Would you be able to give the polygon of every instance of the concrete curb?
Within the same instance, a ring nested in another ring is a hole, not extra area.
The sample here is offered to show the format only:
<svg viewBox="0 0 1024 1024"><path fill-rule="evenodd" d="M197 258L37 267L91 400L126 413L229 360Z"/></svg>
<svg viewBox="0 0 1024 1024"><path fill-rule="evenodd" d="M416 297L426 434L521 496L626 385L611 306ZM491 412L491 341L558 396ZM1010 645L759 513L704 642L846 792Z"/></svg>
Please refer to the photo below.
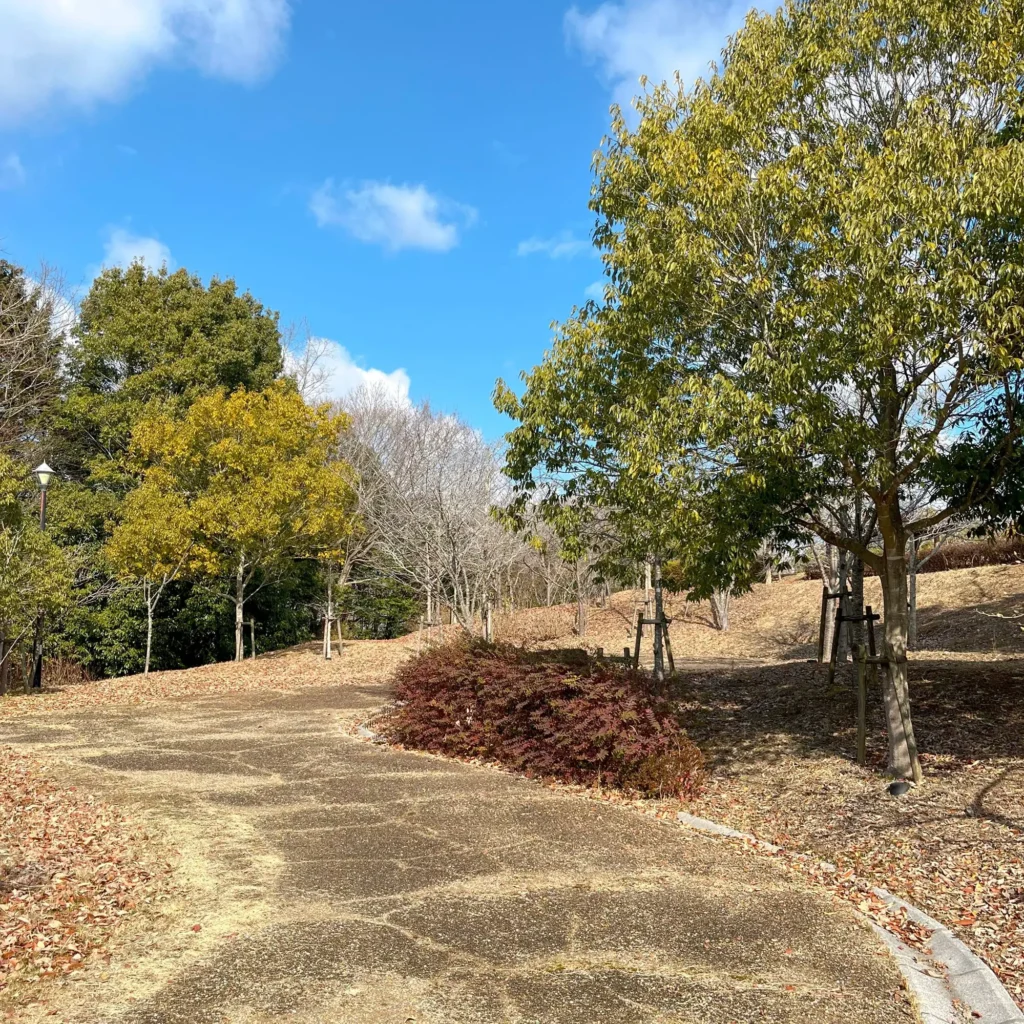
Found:
<svg viewBox="0 0 1024 1024"><path fill-rule="evenodd" d="M887 904L904 909L909 919L932 931L930 942L932 952L930 958L908 947L893 934L872 921L871 926L891 952L915 999L923 1024L961 1024L966 1016L983 1024L1024 1024L1024 1016L990 968L945 926L910 904L880 887L872 891ZM712 821L679 811L675 819L682 825L704 833L745 841L773 853L783 852L781 847ZM836 867L822 860L821 867L834 872Z"/></svg>

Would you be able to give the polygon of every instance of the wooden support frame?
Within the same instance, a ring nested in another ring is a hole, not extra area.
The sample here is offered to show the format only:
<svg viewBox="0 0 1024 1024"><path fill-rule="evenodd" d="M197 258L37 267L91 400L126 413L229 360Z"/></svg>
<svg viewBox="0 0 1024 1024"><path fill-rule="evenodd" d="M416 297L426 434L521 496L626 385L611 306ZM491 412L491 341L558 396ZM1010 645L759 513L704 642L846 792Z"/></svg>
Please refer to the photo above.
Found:
<svg viewBox="0 0 1024 1024"><path fill-rule="evenodd" d="M851 624L857 622L866 622L868 629L870 658L876 658L876 651L874 623L881 620L881 616L873 612L870 605L866 606L865 614L861 616L852 616L845 614L841 603L836 614L829 665L829 673L828 677L829 685L834 684L840 638L840 631L843 624Z"/></svg>
<svg viewBox="0 0 1024 1024"><path fill-rule="evenodd" d="M645 618L642 610L637 612L634 650L632 657L632 667L638 670L640 666L640 652L644 626L661 626L668 666L670 674L675 672L675 665L669 632L669 627L673 619L664 616L659 620L655 618Z"/></svg>
<svg viewBox="0 0 1024 1024"><path fill-rule="evenodd" d="M855 659L857 663L857 763L863 766L866 762L867 710L867 695L869 675L877 693L879 686L878 670L881 665L888 669L888 659L877 655L874 623L882 617L874 613L871 606L867 605L865 609L865 615L849 621L863 621L867 622L868 642L867 648L862 644L856 646Z"/></svg>

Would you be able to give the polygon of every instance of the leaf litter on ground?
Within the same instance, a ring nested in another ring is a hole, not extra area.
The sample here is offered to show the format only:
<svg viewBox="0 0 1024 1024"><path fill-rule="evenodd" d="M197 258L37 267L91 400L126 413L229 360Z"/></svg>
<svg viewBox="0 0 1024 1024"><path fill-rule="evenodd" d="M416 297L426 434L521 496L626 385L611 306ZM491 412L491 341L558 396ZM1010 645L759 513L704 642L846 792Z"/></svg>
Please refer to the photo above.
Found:
<svg viewBox="0 0 1024 1024"><path fill-rule="evenodd" d="M132 912L157 898L170 867L156 864L146 832L114 809L61 780L55 768L5 746L0 748L0 961L0 994L15 986L65 975L79 968L103 946L114 930Z"/></svg>

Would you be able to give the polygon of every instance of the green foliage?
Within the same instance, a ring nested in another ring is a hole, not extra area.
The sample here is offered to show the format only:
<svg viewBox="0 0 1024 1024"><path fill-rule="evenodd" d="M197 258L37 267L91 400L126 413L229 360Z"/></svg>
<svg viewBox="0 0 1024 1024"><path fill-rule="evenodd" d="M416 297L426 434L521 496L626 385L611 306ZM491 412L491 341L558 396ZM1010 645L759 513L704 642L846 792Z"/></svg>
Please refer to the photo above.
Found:
<svg viewBox="0 0 1024 1024"><path fill-rule="evenodd" d="M1017 437L1024 415L1024 401L1018 398L1008 404L1001 400L990 403L971 427L956 438L947 451L929 461L926 468L934 492L950 506L965 509L965 517L978 521L978 532L998 533L1009 528L1019 533L1024 525L1024 446Z"/></svg>
<svg viewBox="0 0 1024 1024"><path fill-rule="evenodd" d="M775 506L782 521L821 529L821 506L858 490L874 505L888 547L902 558L901 491L925 479L924 466L991 401L1006 415L1006 396L1019 395L1024 357L1024 144L1007 127L1021 112L1020 0L981 4L923 1L792 0L774 15L751 14L724 54L720 71L691 91L660 85L640 101L637 127L616 114L609 142L596 159L596 237L610 277L607 301L580 309L562 326L551 353L527 378L522 400L499 384L496 404L522 424L510 436L509 472L525 494L541 472L558 481L561 491L632 510L646 522L683 523L707 501L720 511L726 502L715 495L743 476L745 499Z"/></svg>
<svg viewBox="0 0 1024 1024"><path fill-rule="evenodd" d="M213 279L208 286L183 269L170 274L165 267L154 273L138 262L126 269L110 268L98 275L84 301L68 368L69 391L56 420L65 441L67 470L87 469L107 477L116 467L110 463L126 450L134 426L154 403L171 415L181 415L195 399L214 390L262 389L275 380L284 368L277 314L266 309L248 293L238 294L234 281Z"/></svg>
<svg viewBox="0 0 1024 1024"><path fill-rule="evenodd" d="M334 553L352 526L350 470L338 455L339 436L346 423L344 416L332 415L326 407L311 409L289 385L280 382L262 392L215 393L197 399L180 420L165 414L141 422L132 436L132 456L144 479L133 499L137 512L127 524L123 548L128 546L133 524L144 527L151 507L172 509L176 533L194 540L194 569L211 576L230 574L243 562L247 573L274 570L282 560ZM168 539L160 535L157 548Z"/></svg>
<svg viewBox="0 0 1024 1024"><path fill-rule="evenodd" d="M64 609L69 604L73 577L72 566L64 551L40 530L34 515L27 512L24 504L29 480L28 472L8 456L0 454L0 639L12 645L27 635L40 614L50 616Z"/></svg>
<svg viewBox="0 0 1024 1024"><path fill-rule="evenodd" d="M339 602L339 608L342 614L347 635L360 639L391 639L404 635L412 630L421 607L416 591L409 585L388 577L380 577L352 584L345 589Z"/></svg>

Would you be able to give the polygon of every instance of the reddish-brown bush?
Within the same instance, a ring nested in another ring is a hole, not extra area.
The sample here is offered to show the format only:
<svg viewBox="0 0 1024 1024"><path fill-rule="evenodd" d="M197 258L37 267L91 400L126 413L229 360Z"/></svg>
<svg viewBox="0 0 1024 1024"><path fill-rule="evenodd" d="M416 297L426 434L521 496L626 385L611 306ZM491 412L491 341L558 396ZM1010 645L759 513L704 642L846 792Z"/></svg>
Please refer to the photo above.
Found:
<svg viewBox="0 0 1024 1024"><path fill-rule="evenodd" d="M671 794L686 798L700 790L706 775L701 751L686 735L677 708L646 676L591 661L573 665L507 645L487 645L475 641L433 649L401 667L395 678L396 707L381 729L391 740L410 747L456 756L492 759L529 775L587 784L595 782L651 796Z"/></svg>

